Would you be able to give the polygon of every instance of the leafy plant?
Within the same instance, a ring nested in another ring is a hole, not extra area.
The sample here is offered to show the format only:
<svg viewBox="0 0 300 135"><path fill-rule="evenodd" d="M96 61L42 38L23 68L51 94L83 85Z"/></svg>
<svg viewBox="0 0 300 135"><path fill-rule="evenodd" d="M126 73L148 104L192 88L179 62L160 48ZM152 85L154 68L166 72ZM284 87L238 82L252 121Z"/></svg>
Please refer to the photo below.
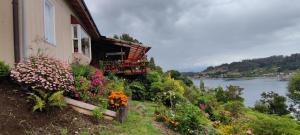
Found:
<svg viewBox="0 0 300 135"><path fill-rule="evenodd" d="M248 112L247 112L249 116L248 117L250 118L250 122L248 122L250 126L253 130L253 133L259 135L299 135L300 133L300 125L294 120L286 117L280 116L269 115L257 112L250 111Z"/></svg>
<svg viewBox="0 0 300 135"><path fill-rule="evenodd" d="M180 132L178 133L194 135L206 133L208 132L209 122L209 121L201 111L195 106L189 103L183 103L181 104L177 104L175 109L176 110L167 112L165 117L164 118L169 127L170 127L174 130Z"/></svg>
<svg viewBox="0 0 300 135"><path fill-rule="evenodd" d="M65 106L66 106L66 102L65 104L63 93L65 91L59 91L51 93L49 92L44 91L44 90L37 89L33 91L35 92L29 93L29 94L28 98L34 101L33 112L35 112L37 110L42 111L46 108L53 107L57 107L61 109Z"/></svg>
<svg viewBox="0 0 300 135"><path fill-rule="evenodd" d="M154 83L155 82L160 82L162 79L159 73L155 71L151 71L153 72L149 72L146 77L147 82L150 84Z"/></svg>
<svg viewBox="0 0 300 135"><path fill-rule="evenodd" d="M98 107L96 107L92 112L93 116L98 120L102 119L103 117L103 112L102 111L104 110Z"/></svg>
<svg viewBox="0 0 300 135"><path fill-rule="evenodd" d="M68 133L68 129L66 128L61 128L60 131L60 135L67 135Z"/></svg>
<svg viewBox="0 0 300 135"><path fill-rule="evenodd" d="M243 108L244 106L242 102L238 101L231 101L229 102L225 104L224 103L224 108L225 110L230 112L232 116L236 118L239 117L240 114L242 114Z"/></svg>
<svg viewBox="0 0 300 135"><path fill-rule="evenodd" d="M0 78L4 77L9 75L10 71L10 69L9 65L6 64L2 61L0 61Z"/></svg>
<svg viewBox="0 0 300 135"><path fill-rule="evenodd" d="M83 76L88 78L88 76L89 78L91 74L95 69L93 67L79 64L73 64L71 65L73 74L75 77L79 76Z"/></svg>
<svg viewBox="0 0 300 135"><path fill-rule="evenodd" d="M147 92L145 87L144 86L144 85L139 82L135 81L135 82L130 83L128 87L129 89L132 93L132 99L135 100L145 100L146 98L150 98L148 97L147 96L148 92Z"/></svg>

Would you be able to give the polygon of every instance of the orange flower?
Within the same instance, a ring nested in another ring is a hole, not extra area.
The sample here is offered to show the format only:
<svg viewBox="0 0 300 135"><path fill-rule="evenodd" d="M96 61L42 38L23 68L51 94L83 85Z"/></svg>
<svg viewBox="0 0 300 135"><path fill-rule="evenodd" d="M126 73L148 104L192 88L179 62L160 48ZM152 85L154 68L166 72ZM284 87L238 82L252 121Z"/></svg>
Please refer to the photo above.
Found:
<svg viewBox="0 0 300 135"><path fill-rule="evenodd" d="M108 98L110 101L110 105L114 107L115 107L119 108L117 107L127 106L128 98L125 94L124 92L111 92L111 93Z"/></svg>

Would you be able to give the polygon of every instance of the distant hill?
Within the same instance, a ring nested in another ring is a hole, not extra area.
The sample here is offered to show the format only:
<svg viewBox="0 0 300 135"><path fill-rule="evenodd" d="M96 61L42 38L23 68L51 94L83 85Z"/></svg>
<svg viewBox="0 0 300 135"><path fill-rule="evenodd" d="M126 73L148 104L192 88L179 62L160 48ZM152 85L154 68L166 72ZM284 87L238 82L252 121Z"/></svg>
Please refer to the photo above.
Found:
<svg viewBox="0 0 300 135"><path fill-rule="evenodd" d="M198 72L182 72L180 73L184 76L195 76L199 74Z"/></svg>
<svg viewBox="0 0 300 135"><path fill-rule="evenodd" d="M291 72L300 68L300 53L296 53L289 56L285 56L281 55L267 57L265 58L249 59L238 62L233 62L229 64L224 64L217 66L211 66L206 69L199 74L200 76L205 77L217 77L229 78L244 77L248 77L269 76L274 76L278 74L279 73L287 73Z"/></svg>

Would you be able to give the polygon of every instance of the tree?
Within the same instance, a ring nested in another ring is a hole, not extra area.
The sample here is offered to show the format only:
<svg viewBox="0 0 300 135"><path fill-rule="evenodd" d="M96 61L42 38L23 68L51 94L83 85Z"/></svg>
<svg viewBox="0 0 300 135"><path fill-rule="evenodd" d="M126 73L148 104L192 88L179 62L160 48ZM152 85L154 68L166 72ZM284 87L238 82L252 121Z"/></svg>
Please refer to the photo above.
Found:
<svg viewBox="0 0 300 135"><path fill-rule="evenodd" d="M155 61L153 57L151 57L149 63L149 68L152 70L154 70L156 66Z"/></svg>
<svg viewBox="0 0 300 135"><path fill-rule="evenodd" d="M243 89L244 88L242 88L238 86L235 86L232 85L228 86L226 90L222 90L224 89L221 87L216 88L215 90L215 94L218 102L222 102L227 103L229 101L242 101L244 100L243 97L241 97Z"/></svg>
<svg viewBox="0 0 300 135"><path fill-rule="evenodd" d="M203 80L200 80L200 89L201 91L205 91L205 87L204 82Z"/></svg>
<svg viewBox="0 0 300 135"><path fill-rule="evenodd" d="M241 86L235 86L231 85L227 87L226 95L227 95L228 100L232 101L233 100L243 101L244 100L241 96L242 94L243 88L239 87Z"/></svg>
<svg viewBox="0 0 300 135"><path fill-rule="evenodd" d="M165 73L170 74L170 77L175 79L176 80L181 80L184 84L188 86L192 86L193 85L193 81L192 81L188 78L187 77L182 75L179 71L175 70L170 70Z"/></svg>
<svg viewBox="0 0 300 135"><path fill-rule="evenodd" d="M292 75L289 81L288 86L288 92L287 96L295 103L293 104L299 104L300 102L300 70L297 71L297 72Z"/></svg>
<svg viewBox="0 0 300 135"><path fill-rule="evenodd" d="M177 80L181 77L181 73L179 71L175 70L170 70L165 73L169 73L172 79L173 77L176 81Z"/></svg>
<svg viewBox="0 0 300 135"><path fill-rule="evenodd" d="M127 33L123 33L121 36L115 35L117 34L113 35L113 38L127 41L135 43L141 44L143 43L138 40L132 37L128 34Z"/></svg>
<svg viewBox="0 0 300 135"><path fill-rule="evenodd" d="M286 98L284 96L280 96L280 95L272 91L270 92L263 92L261 95L261 100L255 104L255 108L254 109L260 112L267 112L269 114L273 114L284 115L289 113L289 111L287 109L288 106L287 106L285 102L286 102Z"/></svg>

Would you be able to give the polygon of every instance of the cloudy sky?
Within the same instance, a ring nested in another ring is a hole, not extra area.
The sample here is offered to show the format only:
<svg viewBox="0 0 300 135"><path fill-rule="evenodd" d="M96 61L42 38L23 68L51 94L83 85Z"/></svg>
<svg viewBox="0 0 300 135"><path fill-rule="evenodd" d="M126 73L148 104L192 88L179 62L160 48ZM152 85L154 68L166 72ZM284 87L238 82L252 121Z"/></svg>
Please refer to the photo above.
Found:
<svg viewBox="0 0 300 135"><path fill-rule="evenodd" d="M274 55L288 55L292 53L300 52L300 0L85 0L88 7L102 35L110 37L114 34L128 33L144 43L152 47L149 55L154 57L157 63L165 69L176 69L182 71L196 71L206 66L215 65L244 59L264 57Z"/></svg>

